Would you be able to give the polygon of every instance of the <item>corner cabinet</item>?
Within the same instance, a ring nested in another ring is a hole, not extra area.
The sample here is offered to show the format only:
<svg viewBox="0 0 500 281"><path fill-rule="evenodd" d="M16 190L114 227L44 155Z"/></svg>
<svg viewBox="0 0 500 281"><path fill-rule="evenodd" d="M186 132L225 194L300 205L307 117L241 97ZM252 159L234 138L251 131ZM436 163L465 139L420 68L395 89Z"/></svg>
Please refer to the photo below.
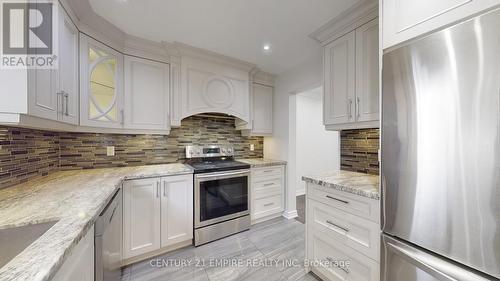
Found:
<svg viewBox="0 0 500 281"><path fill-rule="evenodd" d="M123 85L123 55L115 50L81 33L80 38L80 124L84 126L112 128L122 128L124 119L123 102L124 98Z"/></svg>
<svg viewBox="0 0 500 281"><path fill-rule="evenodd" d="M426 0L384 0L382 5L383 21L383 49L387 48L408 40L431 32L440 28L475 15L490 8L500 5L499 0L442 0L438 1Z"/></svg>
<svg viewBox="0 0 500 281"><path fill-rule="evenodd" d="M188 245L192 243L193 213L193 177L191 173L186 175L169 176L158 178L150 178L125 181L123 185L124 207L123 229L124 245L124 255L125 263L134 261L136 257L142 257Z"/></svg>
<svg viewBox="0 0 500 281"><path fill-rule="evenodd" d="M131 56L125 56L124 61L124 87L125 91L124 112L124 128L129 129L170 130L169 105L169 86L169 65L167 64Z"/></svg>
<svg viewBox="0 0 500 281"><path fill-rule="evenodd" d="M375 19L328 44L324 48L324 124L328 130L335 130L379 127L379 86L378 19Z"/></svg>
<svg viewBox="0 0 500 281"><path fill-rule="evenodd" d="M78 99L79 95L78 82L78 30L64 10L59 8L59 15L58 36L59 52L58 69L28 69L28 114L37 117L72 124L78 124Z"/></svg>

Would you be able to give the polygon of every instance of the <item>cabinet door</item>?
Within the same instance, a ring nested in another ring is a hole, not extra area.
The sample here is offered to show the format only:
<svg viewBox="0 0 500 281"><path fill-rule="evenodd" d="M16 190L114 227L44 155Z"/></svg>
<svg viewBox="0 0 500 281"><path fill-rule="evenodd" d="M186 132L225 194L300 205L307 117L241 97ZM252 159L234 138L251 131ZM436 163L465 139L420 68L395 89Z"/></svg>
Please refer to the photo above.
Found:
<svg viewBox="0 0 500 281"><path fill-rule="evenodd" d="M353 31L324 47L324 124L329 125L346 123L354 121L355 78L355 32Z"/></svg>
<svg viewBox="0 0 500 281"><path fill-rule="evenodd" d="M28 114L33 116L53 120L57 120L58 118L61 99L57 91L57 71L49 69L27 69L28 83Z"/></svg>
<svg viewBox="0 0 500 281"><path fill-rule="evenodd" d="M80 73L81 77L80 90L80 121L81 125L88 126L114 128L121 128L123 119L123 56L118 52L97 41L90 38L82 34L80 36Z"/></svg>
<svg viewBox="0 0 500 281"><path fill-rule="evenodd" d="M125 56L125 70L124 74L125 88L125 112L124 119L125 128L132 129L146 129L167 130L170 128L169 115L169 65L144 59L129 56Z"/></svg>
<svg viewBox="0 0 500 281"><path fill-rule="evenodd" d="M268 86L253 83L253 103L252 126L252 132L255 136L255 134L272 134L273 130L273 88Z"/></svg>
<svg viewBox="0 0 500 281"><path fill-rule="evenodd" d="M498 0L442 0L438 1L428 0L383 0L383 45L384 49L405 41L414 38L473 15L487 9L500 4Z"/></svg>
<svg viewBox="0 0 500 281"><path fill-rule="evenodd" d="M356 30L356 122L369 121L379 121L379 40L378 19L376 19L362 26Z"/></svg>
<svg viewBox="0 0 500 281"><path fill-rule="evenodd" d="M59 83L59 89L61 104L60 116L59 120L71 124L78 124L78 103L79 96L78 79L78 30L64 10L65 9L59 9L60 13L59 24L59 67L58 71Z"/></svg>
<svg viewBox="0 0 500 281"><path fill-rule="evenodd" d="M52 280L53 281L65 281L69 280L76 281L94 281L94 227L92 227L77 245L73 249Z"/></svg>
<svg viewBox="0 0 500 281"><path fill-rule="evenodd" d="M145 179L126 181L123 185L124 189L123 222L124 254L124 258L129 258L159 249L160 247L160 178Z"/></svg>
<svg viewBox="0 0 500 281"><path fill-rule="evenodd" d="M175 244L181 242L191 240L193 236L193 178L192 173L188 175L184 175L167 177L162 177L161 214L161 246L163 247Z"/></svg>

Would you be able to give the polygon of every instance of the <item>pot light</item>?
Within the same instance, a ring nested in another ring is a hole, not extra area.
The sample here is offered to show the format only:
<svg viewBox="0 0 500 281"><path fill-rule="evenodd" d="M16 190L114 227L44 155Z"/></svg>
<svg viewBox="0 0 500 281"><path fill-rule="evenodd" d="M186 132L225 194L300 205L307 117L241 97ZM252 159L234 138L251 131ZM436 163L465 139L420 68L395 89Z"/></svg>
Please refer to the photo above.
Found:
<svg viewBox="0 0 500 281"><path fill-rule="evenodd" d="M271 44L265 43L267 44L264 44L262 48L263 48L264 53L270 53L272 49L272 48Z"/></svg>

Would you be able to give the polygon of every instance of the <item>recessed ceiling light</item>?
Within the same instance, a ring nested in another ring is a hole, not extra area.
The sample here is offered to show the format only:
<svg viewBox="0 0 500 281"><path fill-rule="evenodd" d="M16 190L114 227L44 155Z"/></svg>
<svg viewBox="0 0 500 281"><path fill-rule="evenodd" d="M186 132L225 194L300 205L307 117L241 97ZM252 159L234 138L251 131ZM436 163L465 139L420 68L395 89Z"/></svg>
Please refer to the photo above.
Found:
<svg viewBox="0 0 500 281"><path fill-rule="evenodd" d="M264 44L262 48L263 48L264 53L270 53L272 49L272 48L271 44L267 43L265 44Z"/></svg>

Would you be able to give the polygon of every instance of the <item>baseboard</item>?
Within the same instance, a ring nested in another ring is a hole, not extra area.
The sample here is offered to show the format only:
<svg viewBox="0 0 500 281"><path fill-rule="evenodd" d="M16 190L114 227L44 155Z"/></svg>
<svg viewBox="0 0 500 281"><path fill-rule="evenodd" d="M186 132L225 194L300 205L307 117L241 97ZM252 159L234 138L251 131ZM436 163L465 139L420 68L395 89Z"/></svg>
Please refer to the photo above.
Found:
<svg viewBox="0 0 500 281"><path fill-rule="evenodd" d="M281 216L283 215L279 212L275 214L274 214L261 218L253 220L252 221L252 225L259 223L276 218Z"/></svg>
<svg viewBox="0 0 500 281"><path fill-rule="evenodd" d="M284 211L282 215L284 217L288 219L293 219L297 217L298 217L298 215L297 210L294 210L290 211Z"/></svg>
<svg viewBox="0 0 500 281"><path fill-rule="evenodd" d="M192 245L193 245L193 239L181 242L180 242L151 252L140 255L133 257L124 259L121 264L122 267L125 266L149 259L159 255L179 249L185 247Z"/></svg>

